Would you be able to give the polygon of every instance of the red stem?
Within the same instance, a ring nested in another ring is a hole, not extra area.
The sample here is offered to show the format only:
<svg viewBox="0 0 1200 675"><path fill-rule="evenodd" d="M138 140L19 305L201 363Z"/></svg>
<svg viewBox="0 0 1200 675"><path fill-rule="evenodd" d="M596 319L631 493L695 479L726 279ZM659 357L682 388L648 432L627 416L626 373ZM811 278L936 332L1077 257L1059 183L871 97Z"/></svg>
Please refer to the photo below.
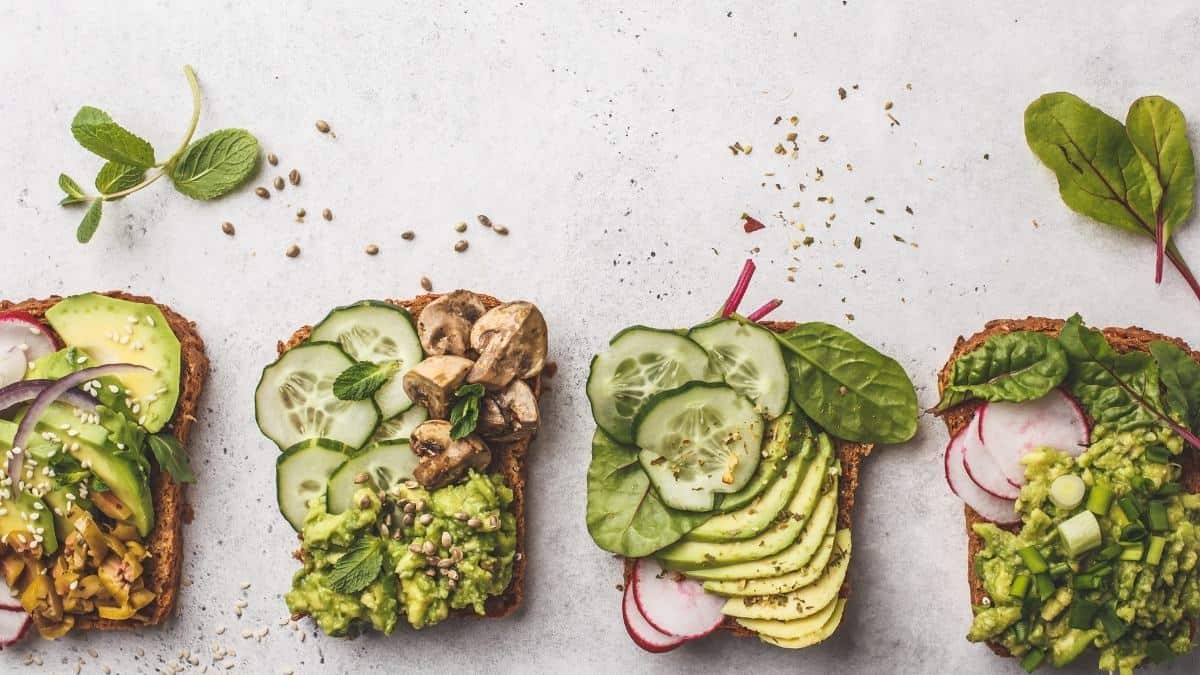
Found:
<svg viewBox="0 0 1200 675"><path fill-rule="evenodd" d="M1163 279L1164 259L1165 252L1164 229L1164 224L1160 219L1157 225L1156 240L1156 256L1155 279L1155 284L1161 284Z"/></svg>
<svg viewBox="0 0 1200 675"><path fill-rule="evenodd" d="M1171 261L1188 284L1199 300L1200 298L1200 283L1190 269L1177 250L1173 251L1168 247L1165 254Z"/></svg>
<svg viewBox="0 0 1200 675"><path fill-rule="evenodd" d="M760 320L780 306L783 303L781 299L776 298L769 301L757 309L748 316L747 319L752 322L756 322Z"/></svg>
<svg viewBox="0 0 1200 675"><path fill-rule="evenodd" d="M737 309L744 297L756 268L752 259L747 259L731 293L724 305L721 312L721 318L729 318Z"/></svg>

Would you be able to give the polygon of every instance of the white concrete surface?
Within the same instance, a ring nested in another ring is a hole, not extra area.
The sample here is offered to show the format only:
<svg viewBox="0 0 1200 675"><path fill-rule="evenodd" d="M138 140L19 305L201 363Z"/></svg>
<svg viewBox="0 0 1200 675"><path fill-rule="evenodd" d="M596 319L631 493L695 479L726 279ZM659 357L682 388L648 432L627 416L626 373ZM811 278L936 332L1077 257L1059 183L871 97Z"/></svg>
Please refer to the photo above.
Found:
<svg viewBox="0 0 1200 675"><path fill-rule="evenodd" d="M795 653L721 635L658 658L637 650L620 626L617 561L593 546L584 526L585 478L592 425L583 389L589 357L617 329L633 322L680 325L702 319L719 306L750 249L761 267L747 304L783 297L779 317L832 320L894 355L909 369L925 404L934 403L934 375L956 339L995 317L1081 313L1095 325L1144 325L1200 344L1200 305L1174 273L1154 287L1151 245L1069 214L1023 140L1021 111L1037 94L1062 89L1076 92L1120 118L1136 96L1161 92L1200 122L1196 3L866 1L667 3L350 3L328 2L181 3L4 3L0 8L0 296L18 298L116 287L153 295L198 321L214 365L191 451L202 482L193 491L181 612L165 628L130 634L77 635L53 644L32 640L0 655L0 671L71 673L82 658L84 673L163 670L185 648L209 665L214 644L236 650L234 673L540 672L1017 673L1017 667L962 639L969 621L960 506L940 478L944 430L926 417L914 442L879 449L866 468L858 505L852 601L842 630L824 646ZM545 404L549 423L531 460L529 574L525 607L511 620L454 622L432 630L341 641L279 627L295 538L276 510L272 469L277 451L255 429L250 394L278 339L336 305L366 297L410 296L424 273L442 290L463 286L538 302L551 322L554 356L561 366ZM280 172L264 167L259 183L296 166L304 182L264 202L247 190L220 202L196 203L160 184L111 208L92 245L73 242L80 213L56 207L60 170L86 181L99 164L71 140L69 122L81 104L98 105L166 151L177 143L189 112L182 64L193 63L205 89L201 131L244 125L281 158ZM453 253L453 225L482 212L512 229L506 240L471 224L469 252ZM791 127L772 120L798 114L799 159L780 158L770 151ZM779 211L805 224L818 243L793 255L788 242L803 236L771 215ZM1194 224L1178 241L1200 266L1200 234ZM737 218L745 210L764 220L769 229L746 236ZM754 144L753 155L734 158L725 146L735 141ZM1196 672L1195 657L1157 672ZM314 132L317 118L330 120L337 138ZM890 99L901 126L889 126L882 106ZM260 642L240 635L266 626L271 632ZM238 226L234 239L218 231L224 219ZM239 597L250 603L240 621L232 612ZM304 249L296 260L282 254L293 241ZM370 242L383 248L375 259L360 252ZM310 212L305 225L292 222L301 205ZM325 206L336 214L331 224L315 216Z"/></svg>

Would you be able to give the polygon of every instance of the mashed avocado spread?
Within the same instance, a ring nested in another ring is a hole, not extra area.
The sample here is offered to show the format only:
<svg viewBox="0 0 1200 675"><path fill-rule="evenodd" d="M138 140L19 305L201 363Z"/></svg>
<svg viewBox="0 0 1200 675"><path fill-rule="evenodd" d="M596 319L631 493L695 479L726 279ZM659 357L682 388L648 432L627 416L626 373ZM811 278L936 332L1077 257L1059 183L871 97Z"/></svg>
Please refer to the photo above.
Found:
<svg viewBox="0 0 1200 675"><path fill-rule="evenodd" d="M1071 662L1091 645L1100 650L1099 668L1112 672L1130 673L1143 662L1159 662L1187 652L1192 648L1191 622L1200 617L1200 495L1183 492L1178 483L1181 453L1186 452L1182 439L1164 427L1121 430L1101 423L1094 428L1091 446L1077 459L1048 447L1025 457L1027 481L1016 504L1023 525L1016 535L992 524L977 524L974 529L987 544L975 557L976 570L988 594L984 605L977 607L968 640L1000 642L1032 670L1045 660L1058 667ZM1072 558L1057 526L1084 511L1091 511L1100 525L1101 543ZM1088 499L1073 509L1059 509L1049 495L1055 478L1068 474L1078 475L1088 487Z"/></svg>
<svg viewBox="0 0 1200 675"><path fill-rule="evenodd" d="M482 615L487 598L504 593L512 578L516 544L516 521L511 509L514 494L501 476L471 473L464 482L429 492L410 481L381 496L365 486L355 494L354 507L340 514L329 514L323 496L311 501L302 531L303 568L295 574L291 591L284 597L291 612L311 615L325 633L332 636L355 635L367 627L390 634L402 612L415 629L442 622L452 609L470 608ZM374 577L359 590L354 575L365 569L369 576L376 555L381 559Z"/></svg>

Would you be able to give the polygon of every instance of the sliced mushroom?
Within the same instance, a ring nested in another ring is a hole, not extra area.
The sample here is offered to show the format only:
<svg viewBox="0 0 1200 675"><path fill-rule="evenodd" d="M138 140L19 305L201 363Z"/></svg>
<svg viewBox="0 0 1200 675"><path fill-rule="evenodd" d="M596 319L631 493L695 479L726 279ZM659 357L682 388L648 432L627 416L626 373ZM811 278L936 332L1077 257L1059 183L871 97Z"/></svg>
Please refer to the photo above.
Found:
<svg viewBox="0 0 1200 675"><path fill-rule="evenodd" d="M482 401L476 431L482 437L491 441L510 442L530 437L537 431L539 423L538 402L531 388L523 380L515 379L500 393L488 394Z"/></svg>
<svg viewBox="0 0 1200 675"><path fill-rule="evenodd" d="M408 371L403 377L402 384L405 392L415 404L426 408L433 419L446 419L454 392L463 382L473 365L472 361L461 356L441 355L427 358Z"/></svg>
<svg viewBox="0 0 1200 675"><path fill-rule="evenodd" d="M470 337L472 326L487 311L481 300L475 293L464 290L457 290L444 295L430 303L419 315L417 323L419 339L426 353L430 355L466 355L470 347Z"/></svg>
<svg viewBox="0 0 1200 675"><path fill-rule="evenodd" d="M428 489L440 488L459 479L470 469L483 470L491 463L491 452L481 439L473 434L460 439L452 439L450 422L442 420L429 420L415 428L410 440L413 451L421 458L413 473L414 479Z"/></svg>
<svg viewBox="0 0 1200 675"><path fill-rule="evenodd" d="M527 302L511 302L493 308L476 321L471 332L471 346L480 354L466 380L471 383L480 383L490 390L502 390L514 379L525 379L537 376L544 366L547 350L547 329L544 317L535 305Z"/></svg>

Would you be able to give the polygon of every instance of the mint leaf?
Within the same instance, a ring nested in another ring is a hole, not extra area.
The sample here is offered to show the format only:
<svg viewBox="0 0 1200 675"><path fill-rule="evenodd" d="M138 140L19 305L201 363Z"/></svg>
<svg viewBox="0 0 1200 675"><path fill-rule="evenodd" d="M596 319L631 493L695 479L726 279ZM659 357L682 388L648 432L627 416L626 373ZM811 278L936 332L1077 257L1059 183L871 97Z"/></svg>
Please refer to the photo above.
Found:
<svg viewBox="0 0 1200 675"><path fill-rule="evenodd" d="M174 165L171 175L177 189L184 194L195 199L206 200L217 198L230 192L246 181L254 172L258 165L259 148L257 139L247 131L240 129L223 129L215 132L192 143Z"/></svg>
<svg viewBox="0 0 1200 675"><path fill-rule="evenodd" d="M79 203L86 201L86 196L81 187L71 178L64 173L59 175L58 184L67 196L58 203L63 206Z"/></svg>
<svg viewBox="0 0 1200 675"><path fill-rule="evenodd" d="M139 184L143 178L146 170L110 161L105 163L96 176L95 185L100 194L110 194L129 189Z"/></svg>
<svg viewBox="0 0 1200 675"><path fill-rule="evenodd" d="M359 362L349 367L338 376L333 385L333 391L336 397L341 400L363 400L371 397L400 369L400 361L386 361L381 363Z"/></svg>
<svg viewBox="0 0 1200 675"><path fill-rule="evenodd" d="M169 434L157 434L149 436L149 444L159 466L169 474L175 482L183 484L195 483L196 479L190 468L187 453L176 438Z"/></svg>
<svg viewBox="0 0 1200 675"><path fill-rule="evenodd" d="M335 562L328 578L330 587L336 592L349 594L360 592L376 579L381 570L383 562L382 541L376 537L362 537L353 543L347 552Z"/></svg>
<svg viewBox="0 0 1200 675"><path fill-rule="evenodd" d="M102 205L103 201L100 199L94 199L84 216L77 230L77 240L81 243L85 243L89 242L95 233L99 225L102 212Z"/></svg>
<svg viewBox="0 0 1200 675"><path fill-rule="evenodd" d="M454 394L456 401L451 411L450 422L452 426L451 433L451 438L457 440L465 437L472 433L477 426L480 402L485 392L483 385L478 383L460 386Z"/></svg>
<svg viewBox="0 0 1200 675"><path fill-rule="evenodd" d="M76 115L71 126L72 134L84 148L105 159L126 165L145 169L151 167L155 164L153 148L148 142L128 131L113 121L107 113L94 107L84 106Z"/></svg>

